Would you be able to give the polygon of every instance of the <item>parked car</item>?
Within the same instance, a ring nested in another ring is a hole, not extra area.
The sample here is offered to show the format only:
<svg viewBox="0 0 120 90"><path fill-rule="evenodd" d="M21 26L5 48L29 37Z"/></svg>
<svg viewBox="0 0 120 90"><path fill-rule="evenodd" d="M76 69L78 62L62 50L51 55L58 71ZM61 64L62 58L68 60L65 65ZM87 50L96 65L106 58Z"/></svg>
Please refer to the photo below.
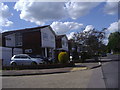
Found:
<svg viewBox="0 0 120 90"><path fill-rule="evenodd" d="M28 56L30 55L24 54L16 54L18 55L14 55L11 59L10 65L14 66L19 65L36 65L43 64L43 59L39 58L35 58Z"/></svg>
<svg viewBox="0 0 120 90"><path fill-rule="evenodd" d="M102 53L101 55L102 57L106 57L108 55L106 53Z"/></svg>
<svg viewBox="0 0 120 90"><path fill-rule="evenodd" d="M35 58L39 58L43 59L43 63L46 64L50 64L54 63L55 59L50 57L47 57L39 55L30 55L30 57Z"/></svg>
<svg viewBox="0 0 120 90"><path fill-rule="evenodd" d="M55 63L55 58L53 58L49 57L48 60L49 65L50 64Z"/></svg>
<svg viewBox="0 0 120 90"><path fill-rule="evenodd" d="M43 62L43 64L47 64L48 60L49 62L48 58L40 55L30 55L30 57L35 58L41 58Z"/></svg>

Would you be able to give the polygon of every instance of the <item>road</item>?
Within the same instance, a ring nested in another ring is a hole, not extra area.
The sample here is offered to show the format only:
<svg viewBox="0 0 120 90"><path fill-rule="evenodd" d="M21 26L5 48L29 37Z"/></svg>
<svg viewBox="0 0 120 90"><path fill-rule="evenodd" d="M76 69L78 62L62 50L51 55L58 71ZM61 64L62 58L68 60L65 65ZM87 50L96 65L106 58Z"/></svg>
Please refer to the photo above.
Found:
<svg viewBox="0 0 120 90"><path fill-rule="evenodd" d="M102 69L105 82L107 88L118 88L118 72L119 74L118 69L118 62L109 62L104 65L102 65Z"/></svg>
<svg viewBox="0 0 120 90"><path fill-rule="evenodd" d="M120 72L118 68L119 68L119 65L117 64L120 64L120 55L112 55L108 56L109 59L102 59L102 61L108 61L108 62L103 63L105 62L103 62L101 69L102 67L102 71L105 83L106 88L118 88L119 85L118 84L119 80L118 82L119 78L118 79L119 76L117 75L120 75ZM113 60L109 62L109 60L110 59Z"/></svg>
<svg viewBox="0 0 120 90"><path fill-rule="evenodd" d="M91 81L91 77L92 79L93 77L93 73L94 74L98 76L101 76L96 74L100 74L98 73L95 74L93 69L89 70L78 71L66 73L53 74L41 75L25 76L21 76L7 77L3 77L2 80L2 87L5 88L86 88L91 86L91 82L93 82L93 79ZM95 78L102 79L102 77L101 77L97 77ZM101 86L97 87L100 88ZM104 86L104 85L102 86L103 88ZM97 67L96 70L98 69Z"/></svg>

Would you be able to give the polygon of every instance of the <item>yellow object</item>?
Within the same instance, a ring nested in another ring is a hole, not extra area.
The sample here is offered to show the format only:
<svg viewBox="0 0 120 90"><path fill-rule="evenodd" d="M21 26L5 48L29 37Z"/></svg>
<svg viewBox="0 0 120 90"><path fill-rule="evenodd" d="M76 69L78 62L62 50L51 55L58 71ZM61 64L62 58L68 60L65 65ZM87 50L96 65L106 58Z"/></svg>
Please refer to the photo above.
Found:
<svg viewBox="0 0 120 90"><path fill-rule="evenodd" d="M58 59L60 63L67 63L69 59L69 57L67 53L68 52L60 52L58 56Z"/></svg>
<svg viewBox="0 0 120 90"><path fill-rule="evenodd" d="M83 70L87 69L87 67L77 67L75 68L74 68L70 71L74 71Z"/></svg>

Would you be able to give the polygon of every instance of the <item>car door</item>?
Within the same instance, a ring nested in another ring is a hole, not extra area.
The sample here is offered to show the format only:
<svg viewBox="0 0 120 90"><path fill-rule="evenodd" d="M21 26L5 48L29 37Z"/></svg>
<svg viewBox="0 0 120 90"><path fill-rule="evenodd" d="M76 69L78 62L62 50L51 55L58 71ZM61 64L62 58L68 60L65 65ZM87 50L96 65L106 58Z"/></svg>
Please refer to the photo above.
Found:
<svg viewBox="0 0 120 90"><path fill-rule="evenodd" d="M31 64L31 60L30 57L26 56L21 56L22 61L23 65L30 65Z"/></svg>
<svg viewBox="0 0 120 90"><path fill-rule="evenodd" d="M17 65L22 65L21 57L19 56L15 56L13 60Z"/></svg>

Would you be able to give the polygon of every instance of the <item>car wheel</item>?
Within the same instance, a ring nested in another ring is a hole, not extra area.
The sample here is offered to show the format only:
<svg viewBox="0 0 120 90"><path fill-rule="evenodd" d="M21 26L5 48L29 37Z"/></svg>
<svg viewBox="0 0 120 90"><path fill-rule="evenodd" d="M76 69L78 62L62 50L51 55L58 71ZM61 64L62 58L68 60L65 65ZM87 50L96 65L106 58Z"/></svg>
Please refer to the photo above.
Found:
<svg viewBox="0 0 120 90"><path fill-rule="evenodd" d="M18 65L14 62L10 65L12 66L16 66Z"/></svg>
<svg viewBox="0 0 120 90"><path fill-rule="evenodd" d="M32 66L36 66L38 64L36 62L32 62L31 64Z"/></svg>

